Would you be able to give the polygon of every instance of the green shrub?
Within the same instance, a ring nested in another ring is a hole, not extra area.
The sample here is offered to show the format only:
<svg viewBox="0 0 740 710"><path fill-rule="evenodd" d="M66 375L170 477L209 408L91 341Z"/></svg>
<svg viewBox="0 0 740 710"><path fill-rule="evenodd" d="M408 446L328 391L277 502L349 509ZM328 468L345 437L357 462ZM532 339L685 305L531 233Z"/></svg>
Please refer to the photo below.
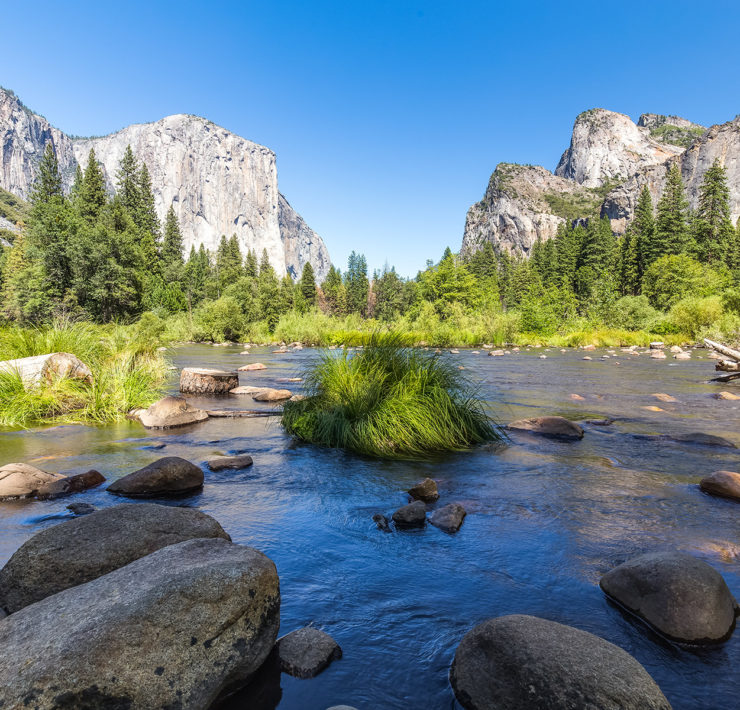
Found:
<svg viewBox="0 0 740 710"><path fill-rule="evenodd" d="M628 330L638 330L649 329L651 325L657 322L660 317L660 313L650 305L648 298L643 295L638 296L625 296L619 299L608 309L605 319L607 325Z"/></svg>
<svg viewBox="0 0 740 710"><path fill-rule="evenodd" d="M226 340L239 340L246 329L245 318L237 301L232 296L225 296L213 301L207 301L200 305L194 314L194 337L198 340L209 340L215 342L222 342Z"/></svg>
<svg viewBox="0 0 740 710"><path fill-rule="evenodd" d="M365 348L357 353L326 354L305 374L307 399L285 404L282 423L288 433L310 443L340 448L362 454L392 459L426 459L440 452L462 450L479 443L502 439L501 434L491 422L455 364L424 351L403 347L397 334L382 336L375 334Z"/></svg>
<svg viewBox="0 0 740 710"><path fill-rule="evenodd" d="M666 255L656 260L647 268L643 280L643 292L648 298L653 306L662 310L667 310L676 302L687 297L704 297L720 293L728 284L730 277L728 273L712 269L685 255Z"/></svg>
<svg viewBox="0 0 740 710"><path fill-rule="evenodd" d="M701 330L710 326L720 318L723 312L721 299L718 295L705 298L690 297L681 300L674 304L669 313L669 318L675 325L678 331L686 334L695 339Z"/></svg>

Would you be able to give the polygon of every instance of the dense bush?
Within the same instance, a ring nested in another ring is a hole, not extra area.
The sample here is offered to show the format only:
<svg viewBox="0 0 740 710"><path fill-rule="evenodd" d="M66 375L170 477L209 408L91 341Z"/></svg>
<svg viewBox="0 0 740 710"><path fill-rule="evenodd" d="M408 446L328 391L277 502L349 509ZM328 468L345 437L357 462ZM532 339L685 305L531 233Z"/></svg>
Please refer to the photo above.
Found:
<svg viewBox="0 0 740 710"><path fill-rule="evenodd" d="M718 295L704 298L691 297L683 299L674 304L669 313L669 318L675 325L678 332L685 333L695 339L700 331L710 326L715 322L719 320L723 312L721 299Z"/></svg>
<svg viewBox="0 0 740 710"><path fill-rule="evenodd" d="M225 296L213 301L206 301L198 308L194 315L194 334L197 339L219 342L227 340L239 340L246 329L246 321L237 301L232 296Z"/></svg>
<svg viewBox="0 0 740 710"><path fill-rule="evenodd" d="M647 330L660 319L660 313L650 305L648 298L643 295L638 296L624 296L611 305L607 312L605 320L608 326L629 330Z"/></svg>
<svg viewBox="0 0 740 710"><path fill-rule="evenodd" d="M652 305L661 310L669 309L676 302L687 297L703 297L720 293L728 284L730 278L728 273L710 268L685 255L668 255L659 258L648 267L643 278L643 291Z"/></svg>

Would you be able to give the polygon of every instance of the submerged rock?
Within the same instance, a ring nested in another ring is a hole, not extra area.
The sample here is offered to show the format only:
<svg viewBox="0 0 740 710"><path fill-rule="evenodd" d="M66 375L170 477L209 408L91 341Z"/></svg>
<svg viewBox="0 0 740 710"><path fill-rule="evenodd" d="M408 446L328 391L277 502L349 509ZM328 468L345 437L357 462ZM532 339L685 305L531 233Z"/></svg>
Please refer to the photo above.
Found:
<svg viewBox="0 0 740 710"><path fill-rule="evenodd" d="M253 464L253 460L251 456L247 455L238 455L234 456L215 456L208 459L206 463L212 471L218 471L226 469L232 469L236 470L246 468Z"/></svg>
<svg viewBox="0 0 740 710"><path fill-rule="evenodd" d="M96 511L96 507L88 503L73 503L65 507L76 516L86 515Z"/></svg>
<svg viewBox="0 0 740 710"><path fill-rule="evenodd" d="M36 494L36 498L40 500L54 499L60 497L90 489L100 485L106 480L104 476L96 470L91 470L84 473L58 479L51 482L47 483L40 487Z"/></svg>
<svg viewBox="0 0 740 710"><path fill-rule="evenodd" d="M238 368L238 371L250 371L263 370L267 367L262 363L251 363Z"/></svg>
<svg viewBox="0 0 740 710"><path fill-rule="evenodd" d="M699 484L701 489L705 492L714 495L740 500L740 473L728 471L719 470L702 479Z"/></svg>
<svg viewBox="0 0 740 710"><path fill-rule="evenodd" d="M424 525L426 518L426 507L424 503L418 500L400 508L394 512L392 518L397 527L419 527Z"/></svg>
<svg viewBox="0 0 740 710"><path fill-rule="evenodd" d="M428 477L408 490L408 492L412 498L426 502L435 502L439 497L438 488L436 482Z"/></svg>
<svg viewBox="0 0 740 710"><path fill-rule="evenodd" d="M66 478L62 474L47 472L25 463L10 463L0 467L0 501L12 499L33 497L39 489L54 482Z"/></svg>
<svg viewBox="0 0 740 710"><path fill-rule="evenodd" d="M390 532L390 527L388 519L384 515L377 513L372 516L372 518L378 528L379 529L385 532Z"/></svg>
<svg viewBox="0 0 740 710"><path fill-rule="evenodd" d="M106 708L122 710L146 710L150 708L208 708L223 694L245 685L273 649L279 625L279 581L274 564L258 551L220 539L197 539L171 545L86 584L59 593L9 616L0 625L0 646L3 650L0 680L6 707L69 708Z"/></svg>
<svg viewBox="0 0 740 710"><path fill-rule="evenodd" d="M461 526L466 515L466 512L463 506L457 503L452 503L434 511L430 517L430 523L435 526L446 532L451 533L457 532Z"/></svg>
<svg viewBox="0 0 740 710"><path fill-rule="evenodd" d="M170 428L182 426L202 421L208 418L207 412L190 405L184 397L166 396L153 404L145 410L137 410L137 418L146 428Z"/></svg>
<svg viewBox="0 0 740 710"><path fill-rule="evenodd" d="M108 492L129 497L163 497L183 495L199 490L203 486L204 478L202 470L187 460L173 456L160 459L140 469L117 480L107 488Z"/></svg>
<svg viewBox="0 0 740 710"><path fill-rule="evenodd" d="M277 644L277 650L283 672L299 678L311 678L319 674L333 661L342 657L342 651L340 647L330 635L314 627L305 627L292 632L281 638Z"/></svg>
<svg viewBox="0 0 740 710"><path fill-rule="evenodd" d="M124 566L161 548L193 538L230 538L216 520L194 509L148 504L135 504L129 503L108 508L64 522L38 532L21 546L0 571L0 606L13 612L65 589L83 584Z"/></svg>
<svg viewBox="0 0 740 710"><path fill-rule="evenodd" d="M518 420L509 424L507 428L517 431L524 431L553 438L573 440L582 439L584 435L583 429L577 424L563 417L555 416L547 416Z"/></svg>
<svg viewBox="0 0 740 710"><path fill-rule="evenodd" d="M721 575L708 564L690 555L679 552L660 552L641 555L620 565L603 576L599 584L603 591L627 610L645 621L660 633L671 640L688 643L714 643L727 639L734 629L737 604Z"/></svg>
<svg viewBox="0 0 740 710"><path fill-rule="evenodd" d="M693 432L689 433L669 436L671 440L684 443L696 444L706 446L711 446L733 448L737 448L735 444L728 440L722 437L698 432Z"/></svg>
<svg viewBox="0 0 740 710"><path fill-rule="evenodd" d="M463 639L457 649L450 673L450 680L458 701L466 710L569 710L590 708L602 710L670 710L670 705L660 689L639 662L622 649L588 632L533 616L511 615L488 620L473 628Z"/></svg>

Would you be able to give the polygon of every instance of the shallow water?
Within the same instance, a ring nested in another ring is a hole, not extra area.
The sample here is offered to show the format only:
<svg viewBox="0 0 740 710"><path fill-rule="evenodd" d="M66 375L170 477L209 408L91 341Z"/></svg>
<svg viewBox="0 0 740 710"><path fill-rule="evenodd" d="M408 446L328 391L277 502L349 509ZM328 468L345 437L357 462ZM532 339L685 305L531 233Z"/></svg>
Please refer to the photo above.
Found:
<svg viewBox="0 0 740 710"><path fill-rule="evenodd" d="M739 504L701 494L696 484L703 475L718 469L740 470L740 451L690 445L633 435L700 431L724 436L740 446L740 402L716 401L710 394L739 387L704 383L713 375L713 361L706 359L656 361L619 352L615 358L582 360L583 352L534 349L495 358L464 351L450 356L464 366L499 421L555 413L577 419L608 416L616 420L609 426L588 425L582 442L569 443L517 436L503 448L486 447L424 463L380 462L291 442L274 419L214 419L183 429L157 433L132 422L101 428L68 426L0 433L0 462L25 461L53 471L78 472L95 467L112 480L166 454L201 462L214 453L250 452L255 464L242 472L208 472L203 492L172 504L194 506L216 517L236 542L254 546L275 560L282 585L281 635L310 622L328 631L341 645L345 656L312 681L283 676L264 708L320 710L341 702L360 708L457 708L447 675L456 646L470 627L487 618L516 612L537 615L593 632L630 652L646 667L676 709L740 708L740 632L716 649L686 649L664 641L608 603L598 586L600 575L629 557L651 550L682 549L705 559L722 573L735 597L740 598ZM373 512L389 513L408 501L404 491L426 475L439 481L440 505L458 501L469 513L459 533L450 536L431 526L419 531L383 533L372 522ZM242 374L242 383L299 388L300 384L275 385L275 378L295 375L317 352L310 349L274 356L269 349L255 349L256 355L241 356L237 347L184 346L171 352L175 365L230 367L259 360L268 364L268 370ZM70 499L45 502L0 503L0 565L34 532L67 518ZM255 408L250 397L193 399L199 406ZM122 502L101 489L73 497L103 508ZM252 708L247 694L233 698L228 708ZM679 402L666 405L650 395L657 392L672 394ZM661 413L640 409L659 405Z"/></svg>

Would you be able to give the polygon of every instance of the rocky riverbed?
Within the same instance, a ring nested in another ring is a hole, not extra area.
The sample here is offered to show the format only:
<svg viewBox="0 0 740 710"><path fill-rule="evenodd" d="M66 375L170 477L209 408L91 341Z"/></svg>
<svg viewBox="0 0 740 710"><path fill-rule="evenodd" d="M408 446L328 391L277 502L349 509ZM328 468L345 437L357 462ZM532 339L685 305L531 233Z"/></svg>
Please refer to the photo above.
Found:
<svg viewBox="0 0 740 710"><path fill-rule="evenodd" d="M210 418L183 428L149 431L136 421L103 428L68 426L0 433L0 463L25 462L47 471L73 474L97 470L107 479L101 486L63 499L0 502L0 565L36 533L75 516L65 506L84 503L103 509L122 504L143 505L108 493L105 487L163 457L176 456L196 464L203 472L204 487L179 499L158 502L191 508L212 516L236 545L256 548L275 564L280 583L280 636L310 624L328 633L341 647L341 658L310 680L280 673L280 663L264 670L259 708L318 710L342 704L359 708L451 708L456 702L447 674L463 638L485 620L514 614L538 617L587 631L630 653L655 682L674 709L734 707L740 688L734 669L740 661L740 636L733 634L721 643L693 647L670 643L624 608L637 603L620 593L619 603L599 588L605 574L644 553L682 551L708 564L721 575L734 598L740 595L740 546L737 502L702 492L699 481L717 470L739 471L740 449L696 443L695 432L714 435L740 447L740 401L714 397L737 386L704 384L713 374L713 362L699 349L688 360L604 350L521 349L490 358L485 349L439 354L456 360L480 386L494 416L502 423L556 414L580 422L584 438L563 440L512 429L510 445L449 456L428 463L378 462L294 443L282 433L276 418ZM310 348L273 354L274 348L255 348L246 356L240 347L183 346L172 351L175 365L234 370L252 361L266 364L264 369L240 372L240 386L301 389L300 381L287 384L316 353ZM383 532L373 522L373 514L391 515L410 500L406 491L427 477L437 482L439 498L426 503L427 524ZM435 511L456 503L468 514L453 533L429 523ZM244 408L243 396L189 397L193 406L214 410ZM249 455L253 464L215 470L206 462L225 455ZM244 707L246 692L229 700L228 707ZM249 399L249 408L275 408Z"/></svg>

